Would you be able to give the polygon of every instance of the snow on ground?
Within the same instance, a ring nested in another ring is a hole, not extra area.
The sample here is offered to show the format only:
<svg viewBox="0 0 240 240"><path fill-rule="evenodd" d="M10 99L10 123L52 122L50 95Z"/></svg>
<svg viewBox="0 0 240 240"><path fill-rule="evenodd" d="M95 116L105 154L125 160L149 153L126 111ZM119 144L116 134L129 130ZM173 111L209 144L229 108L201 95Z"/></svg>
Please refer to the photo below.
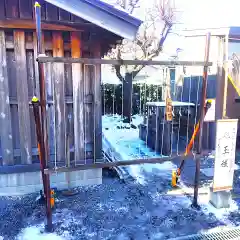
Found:
<svg viewBox="0 0 240 240"><path fill-rule="evenodd" d="M65 197L58 193L56 208L53 213L54 233L50 234L42 233L45 216L45 207L35 203L36 195L28 195L21 198L0 198L0 235L9 240L26 240L30 239L43 240L60 240L64 239L71 240L95 240L108 239L125 240L136 239L140 240L151 239L166 239L198 233L225 226L240 226L239 201L232 201L231 208L218 210L209 204L207 195L199 194L200 211L191 208L192 197L187 194L176 194L177 190L173 190L171 186L171 171L175 165L167 163L168 164L153 164L137 165L129 169L132 175L136 177L134 181L123 181L103 170L103 185L77 188L78 194L71 197ZM107 118L103 120L104 132L104 146L110 145L112 154L116 153L114 158L125 160L142 156L156 156L156 153L148 149L138 137L138 130L120 122L120 118L116 116ZM184 192L192 192L192 188L183 185L180 190ZM142 121L140 117L136 117L133 122L136 126ZM239 174L235 178L239 182ZM132 144L131 139L136 139ZM117 125L112 122L113 118Z"/></svg>
<svg viewBox="0 0 240 240"><path fill-rule="evenodd" d="M133 122L132 120L133 128L130 124L122 123L121 116L117 115L108 115L103 117L102 126L103 124L103 149L106 154L113 160L117 161L122 160L130 160L142 158L147 158L162 157L159 154L147 147L146 143L139 138L139 132L138 125L144 121L142 117L137 115L133 116ZM130 175L140 183L145 184L145 175L153 173L155 174L159 174L163 177L164 174L167 177L171 176L171 171L176 167L170 162L166 162L161 164L147 164L135 165L124 167Z"/></svg>
<svg viewBox="0 0 240 240"><path fill-rule="evenodd" d="M136 181L124 182L104 171L103 181L102 185L78 188L78 194L71 197L63 197L61 193L57 193L57 200L56 208L53 213L53 221L55 229L53 234L42 234L43 224L45 220L45 207L35 203L36 195L31 195L25 196L20 200L12 202L9 206L1 209L1 203L6 198L0 198L0 219L4 219L4 222L0 221L0 235L4 236L4 240L26 240L30 239L43 240L60 240L64 239L71 240L103 240L107 239L126 240L134 239L141 240L167 239L197 233L221 226L227 225L223 221L210 212L203 209L199 211L191 208L191 199L183 195L171 195L167 193L171 190L170 182L158 175L154 175L146 179L147 184L141 184ZM240 217L239 211L232 211L228 219L232 224L238 225Z"/></svg>
<svg viewBox="0 0 240 240"><path fill-rule="evenodd" d="M109 116L103 116L103 144L104 150L112 159L116 161L121 160L125 160L141 158L146 157L150 158L153 157L161 157L160 155L150 149L146 146L145 142L139 139L139 128L131 128L129 124L122 123L121 116L116 115L114 116L107 115ZM162 164L149 164L135 165L127 167L128 173L141 184L146 184L148 181L148 179L155 175L161 176L162 180L167 182L170 186L171 180L171 174L172 170L177 168L177 166L170 162L166 162ZM199 194L199 203L202 209L203 213L207 215L210 213L214 215L218 220L228 225L232 225L232 222L228 218L230 213L238 210L238 206L236 202L232 201L229 209L217 209L209 203L209 194ZM132 124L137 127L144 119L140 116L134 116ZM213 175L213 168L205 168L200 171L207 176L212 177ZM185 186L183 182L180 182L183 193L193 192L193 188ZM190 202L189 198L185 197L181 199L181 201ZM214 155L213 154L209 156L209 159L213 159ZM235 169L240 169L236 164Z"/></svg>
<svg viewBox="0 0 240 240"><path fill-rule="evenodd" d="M67 240L67 238L65 236L64 238L56 235L57 234L51 233L44 233L43 227L33 226L35 227L30 227L26 228L17 236L17 240L65 240L63 239Z"/></svg>

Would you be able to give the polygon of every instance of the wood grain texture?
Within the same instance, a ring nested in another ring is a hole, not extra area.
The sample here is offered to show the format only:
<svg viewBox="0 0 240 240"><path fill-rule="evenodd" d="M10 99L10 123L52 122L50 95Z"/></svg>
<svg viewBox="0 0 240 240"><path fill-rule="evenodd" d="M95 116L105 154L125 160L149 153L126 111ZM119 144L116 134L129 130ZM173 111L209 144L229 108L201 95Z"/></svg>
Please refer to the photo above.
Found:
<svg viewBox="0 0 240 240"><path fill-rule="evenodd" d="M27 69L26 59L25 40L25 35L23 31L14 31L15 56L16 66L17 87L18 105L19 124L20 128L19 127L20 137L21 160L22 164L31 164L32 162L31 146L30 119L29 107L28 94Z"/></svg>
<svg viewBox="0 0 240 240"><path fill-rule="evenodd" d="M5 1L0 1L0 19L5 19L6 16L5 11Z"/></svg>
<svg viewBox="0 0 240 240"><path fill-rule="evenodd" d="M31 0L19 0L19 6L20 18L25 19L32 19L33 17L33 9L34 3L33 5Z"/></svg>
<svg viewBox="0 0 240 240"><path fill-rule="evenodd" d="M7 0L6 3L7 3L5 7L6 9L6 17L9 18L19 18L19 7L18 0Z"/></svg>
<svg viewBox="0 0 240 240"><path fill-rule="evenodd" d="M84 73L84 120L85 150L85 159L88 158L92 158L93 156L94 144L93 146L94 138L94 126L93 124L94 120L93 101L92 82L91 71L93 71L94 66L88 65L84 65L83 69ZM87 152L90 154L92 155L88 155Z"/></svg>
<svg viewBox="0 0 240 240"><path fill-rule="evenodd" d="M70 21L71 19L71 14L68 12L62 9L59 9L59 20L62 21Z"/></svg>
<svg viewBox="0 0 240 240"><path fill-rule="evenodd" d="M95 131L95 159L97 159L101 158L102 148L102 105L101 100L102 102L101 89L101 66L100 64L96 64L96 70L95 77L95 81L93 82L94 86L94 111ZM101 46L99 43L95 43L94 54L94 58L101 58Z"/></svg>
<svg viewBox="0 0 240 240"><path fill-rule="evenodd" d="M59 9L55 6L49 3L46 3L46 20L51 21L56 21L60 20L58 18L58 11Z"/></svg>
<svg viewBox="0 0 240 240"><path fill-rule="evenodd" d="M11 123L11 117L9 99L9 85L7 68L6 63L6 54L5 33L2 31L0 31L0 135L1 145L2 151L3 165L11 165L14 163L13 152L12 130Z"/></svg>
<svg viewBox="0 0 240 240"><path fill-rule="evenodd" d="M82 65L77 63L76 64L72 64L72 73L73 91L73 95L74 127L74 140L75 158L75 162L79 160L84 158L84 150L85 146L84 142L85 138L84 129L84 95L83 89L84 91L84 86L82 70ZM80 58L81 56L81 42L80 35L76 33L71 33L71 50L72 58Z"/></svg>
<svg viewBox="0 0 240 240"><path fill-rule="evenodd" d="M0 28L15 29L36 29L36 26L34 21L32 20L25 20L19 19L15 20L11 19L12 20L0 20ZM61 24L57 24L42 22L41 26L42 28L42 30L65 31L81 31L81 29Z"/></svg>
<svg viewBox="0 0 240 240"><path fill-rule="evenodd" d="M65 143L66 136L65 117L65 97L64 74L64 64L60 64L56 63L58 64L53 64L53 69L52 76L54 87L54 94L55 116L55 127L56 149L56 157L57 161L65 161ZM53 56L58 57L63 57L64 55L63 42L62 34L59 32L53 32Z"/></svg>
<svg viewBox="0 0 240 240"><path fill-rule="evenodd" d="M52 64L46 64L44 69L45 71L45 75L46 87L48 103L50 103L50 98L52 104L48 104L47 117L48 115L48 134L50 153L51 151L54 155L56 154L55 147L56 142L55 135L55 110L53 102L54 96L54 85L53 78L52 74L53 68ZM48 51L47 50L46 55L51 56L52 54L52 52Z"/></svg>

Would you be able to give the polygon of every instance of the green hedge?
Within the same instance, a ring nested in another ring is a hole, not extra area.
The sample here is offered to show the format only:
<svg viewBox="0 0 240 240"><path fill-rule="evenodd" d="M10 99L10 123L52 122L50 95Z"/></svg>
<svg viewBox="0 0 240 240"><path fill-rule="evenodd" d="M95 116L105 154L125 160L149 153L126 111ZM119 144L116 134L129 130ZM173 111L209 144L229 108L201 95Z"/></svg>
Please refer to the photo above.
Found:
<svg viewBox="0 0 240 240"><path fill-rule="evenodd" d="M145 102L157 101L161 101L161 95L162 93L161 86L157 85L137 84L133 84L132 105L132 114L142 114ZM122 114L122 84L118 85L110 84L105 84L103 85L102 86L102 108L103 114L114 114L112 113L118 114Z"/></svg>

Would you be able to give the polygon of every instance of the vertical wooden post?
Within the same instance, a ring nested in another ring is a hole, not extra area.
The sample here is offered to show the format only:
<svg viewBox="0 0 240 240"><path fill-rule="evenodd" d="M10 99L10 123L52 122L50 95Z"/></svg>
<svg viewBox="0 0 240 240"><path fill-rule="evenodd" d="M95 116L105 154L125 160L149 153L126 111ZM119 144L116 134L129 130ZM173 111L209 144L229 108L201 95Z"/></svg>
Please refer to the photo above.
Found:
<svg viewBox="0 0 240 240"><path fill-rule="evenodd" d="M223 110L222 115L224 119L226 117L227 109L226 111L227 103L227 99L228 83L228 46L229 42L228 39L228 35L226 35L225 38L225 48L224 61L225 59L224 66L225 71L224 84L223 101Z"/></svg>
<svg viewBox="0 0 240 240"><path fill-rule="evenodd" d="M46 205L46 209L47 221L46 230L48 231L52 231L53 227L52 220L51 199L50 177L49 175L44 175L43 170L43 169L47 167L48 163L49 152L48 149L48 141L47 122L46 101L46 91L44 75L44 67L43 63L38 63L39 82L40 100L41 109L42 139L44 140L42 152L40 158L41 156L42 164L42 169L43 179L44 191L46 199L45 203ZM39 54L43 54L42 36L41 25L41 7L39 3L35 1L35 14L36 22L37 44L37 53Z"/></svg>
<svg viewBox="0 0 240 240"><path fill-rule="evenodd" d="M9 90L8 77L6 61L6 50L5 35L4 31L0 31L0 133L1 145L2 151L3 165L10 165L14 164L13 151L12 133L11 120L10 106L9 101Z"/></svg>
<svg viewBox="0 0 240 240"><path fill-rule="evenodd" d="M55 122L56 126L55 129L56 135L55 133L56 139L56 157L57 161L66 163L65 150L66 149L65 144L66 133L65 122L65 104L64 71L64 64L62 63L54 63L53 66L53 71L52 76L54 83L54 94L55 116ZM60 32L54 32L53 35L53 57L63 57L64 55L63 42L62 33Z"/></svg>
<svg viewBox="0 0 240 240"><path fill-rule="evenodd" d="M203 128L204 121L206 108L206 96L208 73L208 68L207 64L209 61L210 45L211 35L209 32L206 36L205 56L204 61L205 63L203 75L203 79L202 92L200 110L199 130L199 134L197 150L197 151L199 155L202 151ZM194 191L194 196L192 206L198 209L200 208L198 204L198 189L199 185L200 167L200 157L197 157L196 162L195 178Z"/></svg>
<svg viewBox="0 0 240 240"><path fill-rule="evenodd" d="M95 160L101 158L102 148L102 110L101 105L102 107L101 100L102 102L101 93L101 65L99 64L96 65L96 70L95 75L96 77L94 83L94 114L95 120L94 118L95 124L95 150ZM94 43L96 44L94 50L94 57L97 58L101 58L101 47L100 43Z"/></svg>
<svg viewBox="0 0 240 240"><path fill-rule="evenodd" d="M216 94L215 113L215 118L216 120L221 119L223 118L223 114L224 110L223 105L224 105L223 100L225 85L225 80L226 74L224 68L224 55L225 49L224 42L224 38L220 37L219 36L218 47L218 56L217 75L217 79Z"/></svg>
<svg viewBox="0 0 240 240"><path fill-rule="evenodd" d="M84 87L82 69L82 65L77 63L73 63L72 66L72 70L73 92L73 100L74 122L74 139L75 159L75 163L80 160L84 160L84 98L83 93ZM71 36L71 54L72 58L80 58L82 54L81 53L81 41L80 34L72 31Z"/></svg>
<svg viewBox="0 0 240 240"><path fill-rule="evenodd" d="M93 124L94 120L93 107L92 82L93 82L91 76L91 71L94 67L92 65L84 64L83 68L84 78L84 92L83 90L84 98L84 127L85 135L84 133L85 147L85 156L84 158L86 162L86 158L93 157L93 154L89 157L89 151L94 149L93 140L94 135L93 132Z"/></svg>
<svg viewBox="0 0 240 240"><path fill-rule="evenodd" d="M14 46L16 66L17 88L18 105L19 123L20 136L21 156L21 162L24 164L32 164L32 148L31 144L30 121L30 116L29 107L28 94L27 71L26 59L25 40L25 35L23 31L14 31Z"/></svg>

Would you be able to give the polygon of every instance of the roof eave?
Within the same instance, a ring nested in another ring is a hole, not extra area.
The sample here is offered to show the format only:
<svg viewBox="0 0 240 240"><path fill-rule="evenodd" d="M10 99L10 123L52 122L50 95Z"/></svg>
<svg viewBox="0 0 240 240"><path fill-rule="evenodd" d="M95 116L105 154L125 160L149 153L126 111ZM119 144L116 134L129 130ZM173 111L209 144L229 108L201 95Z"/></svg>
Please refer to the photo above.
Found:
<svg viewBox="0 0 240 240"><path fill-rule="evenodd" d="M127 14L122 12L122 14L118 17L110 11L109 11L85 0L44 0L79 17L94 24L111 32L119 36L130 40L134 40L136 36L138 29L142 22L141 20L135 19L134 23L128 19L123 19L122 16ZM113 8L112 11L118 10ZM95 1L98 2L100 1Z"/></svg>

